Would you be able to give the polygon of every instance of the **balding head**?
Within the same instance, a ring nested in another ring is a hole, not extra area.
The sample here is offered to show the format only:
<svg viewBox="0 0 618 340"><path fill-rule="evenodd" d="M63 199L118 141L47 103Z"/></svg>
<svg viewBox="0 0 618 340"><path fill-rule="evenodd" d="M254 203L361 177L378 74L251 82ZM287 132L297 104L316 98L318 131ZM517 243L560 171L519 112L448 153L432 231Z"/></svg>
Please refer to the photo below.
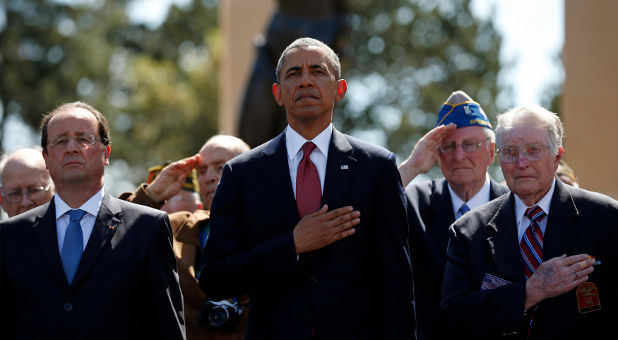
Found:
<svg viewBox="0 0 618 340"><path fill-rule="evenodd" d="M203 201L206 208L210 209L215 190L221 176L224 163L242 153L250 150L250 147L243 141L236 137L228 135L215 135L208 140L199 151L200 157L200 162L198 166L198 180Z"/></svg>
<svg viewBox="0 0 618 340"><path fill-rule="evenodd" d="M11 217L48 202L54 194L54 189L42 155L41 150L28 148L18 150L3 158L0 162L0 180L1 194L0 203L10 218Z"/></svg>

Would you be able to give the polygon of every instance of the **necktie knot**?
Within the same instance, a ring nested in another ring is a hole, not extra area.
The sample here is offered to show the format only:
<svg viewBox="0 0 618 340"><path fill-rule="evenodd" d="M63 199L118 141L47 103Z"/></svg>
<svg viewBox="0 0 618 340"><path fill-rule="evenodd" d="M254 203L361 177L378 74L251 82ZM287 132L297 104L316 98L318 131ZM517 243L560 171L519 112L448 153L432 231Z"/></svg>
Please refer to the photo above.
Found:
<svg viewBox="0 0 618 340"><path fill-rule="evenodd" d="M70 222L79 222L85 213L85 211L80 209L72 209L74 210L70 210L70 215L69 213L70 218Z"/></svg>
<svg viewBox="0 0 618 340"><path fill-rule="evenodd" d="M460 208L459 210L461 214L462 215L463 215L469 211L471 210L467 205L466 203L463 203Z"/></svg>
<svg viewBox="0 0 618 340"><path fill-rule="evenodd" d="M313 142L309 141L308 141L302 146L303 154L303 158L305 157L309 157L311 153L315 150L316 146Z"/></svg>
<svg viewBox="0 0 618 340"><path fill-rule="evenodd" d="M526 209L525 214L530 220L532 222L540 222L546 215L544 211L538 206L533 206L535 207L528 208Z"/></svg>

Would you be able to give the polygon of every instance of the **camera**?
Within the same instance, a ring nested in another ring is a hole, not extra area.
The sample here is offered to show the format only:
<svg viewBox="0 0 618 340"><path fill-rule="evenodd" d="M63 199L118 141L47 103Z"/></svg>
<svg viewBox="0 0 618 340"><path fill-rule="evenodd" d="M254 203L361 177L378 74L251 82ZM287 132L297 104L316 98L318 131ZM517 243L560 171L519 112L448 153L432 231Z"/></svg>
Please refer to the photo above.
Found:
<svg viewBox="0 0 618 340"><path fill-rule="evenodd" d="M197 317L197 318L201 323L205 323L213 327L230 331L234 329L237 321L242 311L237 301L234 299L233 303L227 300L217 301L208 300L203 304Z"/></svg>

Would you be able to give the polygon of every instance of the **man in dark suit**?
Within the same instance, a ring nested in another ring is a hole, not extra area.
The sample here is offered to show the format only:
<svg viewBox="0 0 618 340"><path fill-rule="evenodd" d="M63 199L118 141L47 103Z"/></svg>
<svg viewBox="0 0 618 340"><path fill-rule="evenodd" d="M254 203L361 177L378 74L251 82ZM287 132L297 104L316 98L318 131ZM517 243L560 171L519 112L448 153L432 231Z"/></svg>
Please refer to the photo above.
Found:
<svg viewBox="0 0 618 340"><path fill-rule="evenodd" d="M458 91L451 94L441 109L436 127L425 135L416 145L410 156L398 167L405 185L420 173L428 172L437 161L445 178L410 183L406 188L408 216L410 225L411 251L414 285L414 299L417 339L444 339L443 326L438 321L438 315L442 283L446 261L446 251L448 240L448 229L451 224L469 210L477 207L507 192L506 188L489 177L487 170L494 158L495 136L490 124L481 107L462 91Z"/></svg>
<svg viewBox="0 0 618 340"><path fill-rule="evenodd" d="M606 196L565 185L554 176L563 154L562 142L563 128L558 116L538 106L516 108L500 116L496 130L501 168L511 192L471 212L455 222L451 228L441 306L444 325L460 338L483 339L507 338L522 339L617 339L618 335L614 322L618 319L618 227L618 202Z"/></svg>
<svg viewBox="0 0 618 340"><path fill-rule="evenodd" d="M288 126L278 137L226 163L211 209L211 234L205 250L202 287L209 296L223 298L249 292L251 304L247 334L248 339L409 339L413 337L412 289L408 250L408 231L403 190L392 153L338 132L331 124L334 103L344 98L348 86L341 77L338 57L328 46L314 39L303 38L294 42L282 53L277 70L278 82L272 86L275 100L285 107Z"/></svg>
<svg viewBox="0 0 618 340"><path fill-rule="evenodd" d="M149 208L122 201L108 195L103 188L104 167L109 164L110 146L107 122L101 113L82 101L62 105L44 117L42 123L42 144L45 163L56 186L56 194L51 202L0 223L0 328L4 339L183 339L185 332L182 302L172 245L169 221L165 213Z"/></svg>

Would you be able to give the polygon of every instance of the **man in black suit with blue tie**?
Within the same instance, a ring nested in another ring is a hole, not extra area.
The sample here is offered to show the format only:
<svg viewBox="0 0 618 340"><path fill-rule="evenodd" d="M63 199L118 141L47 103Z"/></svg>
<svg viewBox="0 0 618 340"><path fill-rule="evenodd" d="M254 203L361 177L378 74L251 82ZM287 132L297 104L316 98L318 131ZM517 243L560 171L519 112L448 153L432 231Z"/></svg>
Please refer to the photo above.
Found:
<svg viewBox="0 0 618 340"><path fill-rule="evenodd" d="M444 327L438 320L438 315L442 283L446 262L446 251L448 240L448 228L458 218L471 209L475 208L507 192L507 188L490 178L487 171L494 158L495 136L490 123L481 106L462 91L456 91L450 95L442 107L438 116L437 127L426 134L416 145L410 156L398 167L405 185L420 173L428 172L435 164L437 159L444 178L409 183L406 187L411 243L416 324L416 335L419 340L445 339Z"/></svg>
<svg viewBox="0 0 618 340"><path fill-rule="evenodd" d="M403 191L393 154L384 149L340 133L331 124L334 102L342 100L348 87L342 77L338 57L328 46L314 39L302 38L290 44L282 54L277 69L278 83L273 85L273 94L278 104L285 107L288 126L278 137L227 162L211 208L211 234L204 253L205 264L200 285L209 296L219 299L250 292L251 304L247 337L253 339L413 339L413 320L411 278L408 249L408 229Z"/></svg>
<svg viewBox="0 0 618 340"><path fill-rule="evenodd" d="M182 299L179 286L169 221L166 214L157 210L125 202L110 196L104 190L103 168L109 164L110 144L107 121L100 112L82 101L62 105L44 117L42 123L42 147L46 166L55 184L57 193L50 202L0 223L0 330L3 339L185 339Z"/></svg>

